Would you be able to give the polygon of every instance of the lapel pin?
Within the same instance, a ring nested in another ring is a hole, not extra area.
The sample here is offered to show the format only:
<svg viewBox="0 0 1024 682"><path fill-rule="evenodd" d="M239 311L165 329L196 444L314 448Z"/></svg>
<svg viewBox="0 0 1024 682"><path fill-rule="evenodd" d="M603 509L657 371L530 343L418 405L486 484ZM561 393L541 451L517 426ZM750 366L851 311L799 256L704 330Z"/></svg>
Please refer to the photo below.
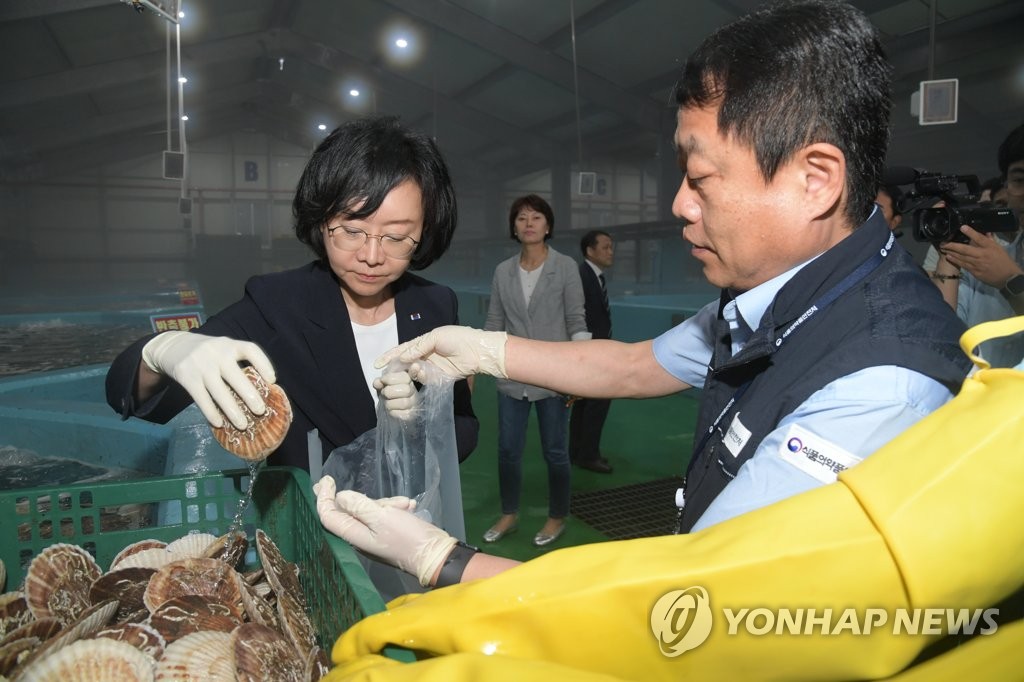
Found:
<svg viewBox="0 0 1024 682"><path fill-rule="evenodd" d="M416 320L420 320L422 316L418 313L413 313L411 314L410 315L410 320L414 321Z"/></svg>

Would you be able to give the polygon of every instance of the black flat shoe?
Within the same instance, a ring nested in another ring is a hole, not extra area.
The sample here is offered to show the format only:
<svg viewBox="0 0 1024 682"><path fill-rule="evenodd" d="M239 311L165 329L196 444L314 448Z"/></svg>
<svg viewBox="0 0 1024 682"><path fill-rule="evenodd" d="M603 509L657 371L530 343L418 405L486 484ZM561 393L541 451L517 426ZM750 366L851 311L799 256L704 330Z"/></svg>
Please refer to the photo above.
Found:
<svg viewBox="0 0 1024 682"><path fill-rule="evenodd" d="M598 473L609 474L613 472L613 468L606 460L600 459L600 460L581 462L577 465L581 468Z"/></svg>

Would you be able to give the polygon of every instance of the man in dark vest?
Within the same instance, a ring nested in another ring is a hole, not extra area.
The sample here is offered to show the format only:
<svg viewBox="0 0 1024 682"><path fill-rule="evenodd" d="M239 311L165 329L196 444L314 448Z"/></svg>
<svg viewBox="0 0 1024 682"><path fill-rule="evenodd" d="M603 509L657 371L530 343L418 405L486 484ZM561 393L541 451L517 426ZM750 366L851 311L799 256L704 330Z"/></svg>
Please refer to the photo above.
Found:
<svg viewBox="0 0 1024 682"><path fill-rule="evenodd" d="M635 343L601 340L559 343L536 341L462 327L444 326L386 353L376 364L383 367L392 356L408 362L424 359L459 377L483 372L549 388L566 394L608 399L665 396L693 386L703 388L693 453L678 498L681 531L702 528L830 482L951 398L970 368L957 342L965 327L894 236L874 200L886 156L890 102L890 72L877 31L861 11L846 3L809 0L761 9L715 32L689 58L676 89L677 121L674 141L683 178L671 208L683 222L682 236L708 281L721 289L720 299L654 340ZM508 567L509 561L442 543L431 527L412 533L419 520L409 513L368 514L365 508L343 508L326 499L320 518L344 537L387 537L383 524L406 526L402 537L423 536L423 542L407 542L390 561L416 564L419 574L433 576L444 565L443 583L485 576ZM392 550L365 541L359 546L379 556Z"/></svg>

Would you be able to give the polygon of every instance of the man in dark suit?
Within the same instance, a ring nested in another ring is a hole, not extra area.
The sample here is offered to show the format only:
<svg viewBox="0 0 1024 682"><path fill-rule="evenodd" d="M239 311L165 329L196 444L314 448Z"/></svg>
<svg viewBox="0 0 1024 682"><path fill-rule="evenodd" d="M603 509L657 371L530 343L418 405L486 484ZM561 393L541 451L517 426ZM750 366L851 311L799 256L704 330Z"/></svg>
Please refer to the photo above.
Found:
<svg viewBox="0 0 1024 682"><path fill-rule="evenodd" d="M613 264L614 249L611 236L604 231L591 230L581 238L581 250L585 260L578 266L584 290L586 323L594 339L611 339L611 320L604 271ZM582 468L601 473L612 473L612 465L600 454L600 441L603 428L610 406L610 399L579 399L574 402L570 420L569 449L571 461Z"/></svg>

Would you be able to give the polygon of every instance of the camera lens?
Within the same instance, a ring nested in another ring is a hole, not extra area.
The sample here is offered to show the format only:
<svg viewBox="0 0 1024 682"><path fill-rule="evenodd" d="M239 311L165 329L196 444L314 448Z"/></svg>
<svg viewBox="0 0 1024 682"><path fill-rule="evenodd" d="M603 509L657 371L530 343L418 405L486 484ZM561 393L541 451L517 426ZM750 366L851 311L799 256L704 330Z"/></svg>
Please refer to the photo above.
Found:
<svg viewBox="0 0 1024 682"><path fill-rule="evenodd" d="M919 210L915 215L914 232L915 238L919 241L926 241L935 243L949 240L955 233L957 226L950 227L955 223L955 212L948 208L932 208Z"/></svg>

